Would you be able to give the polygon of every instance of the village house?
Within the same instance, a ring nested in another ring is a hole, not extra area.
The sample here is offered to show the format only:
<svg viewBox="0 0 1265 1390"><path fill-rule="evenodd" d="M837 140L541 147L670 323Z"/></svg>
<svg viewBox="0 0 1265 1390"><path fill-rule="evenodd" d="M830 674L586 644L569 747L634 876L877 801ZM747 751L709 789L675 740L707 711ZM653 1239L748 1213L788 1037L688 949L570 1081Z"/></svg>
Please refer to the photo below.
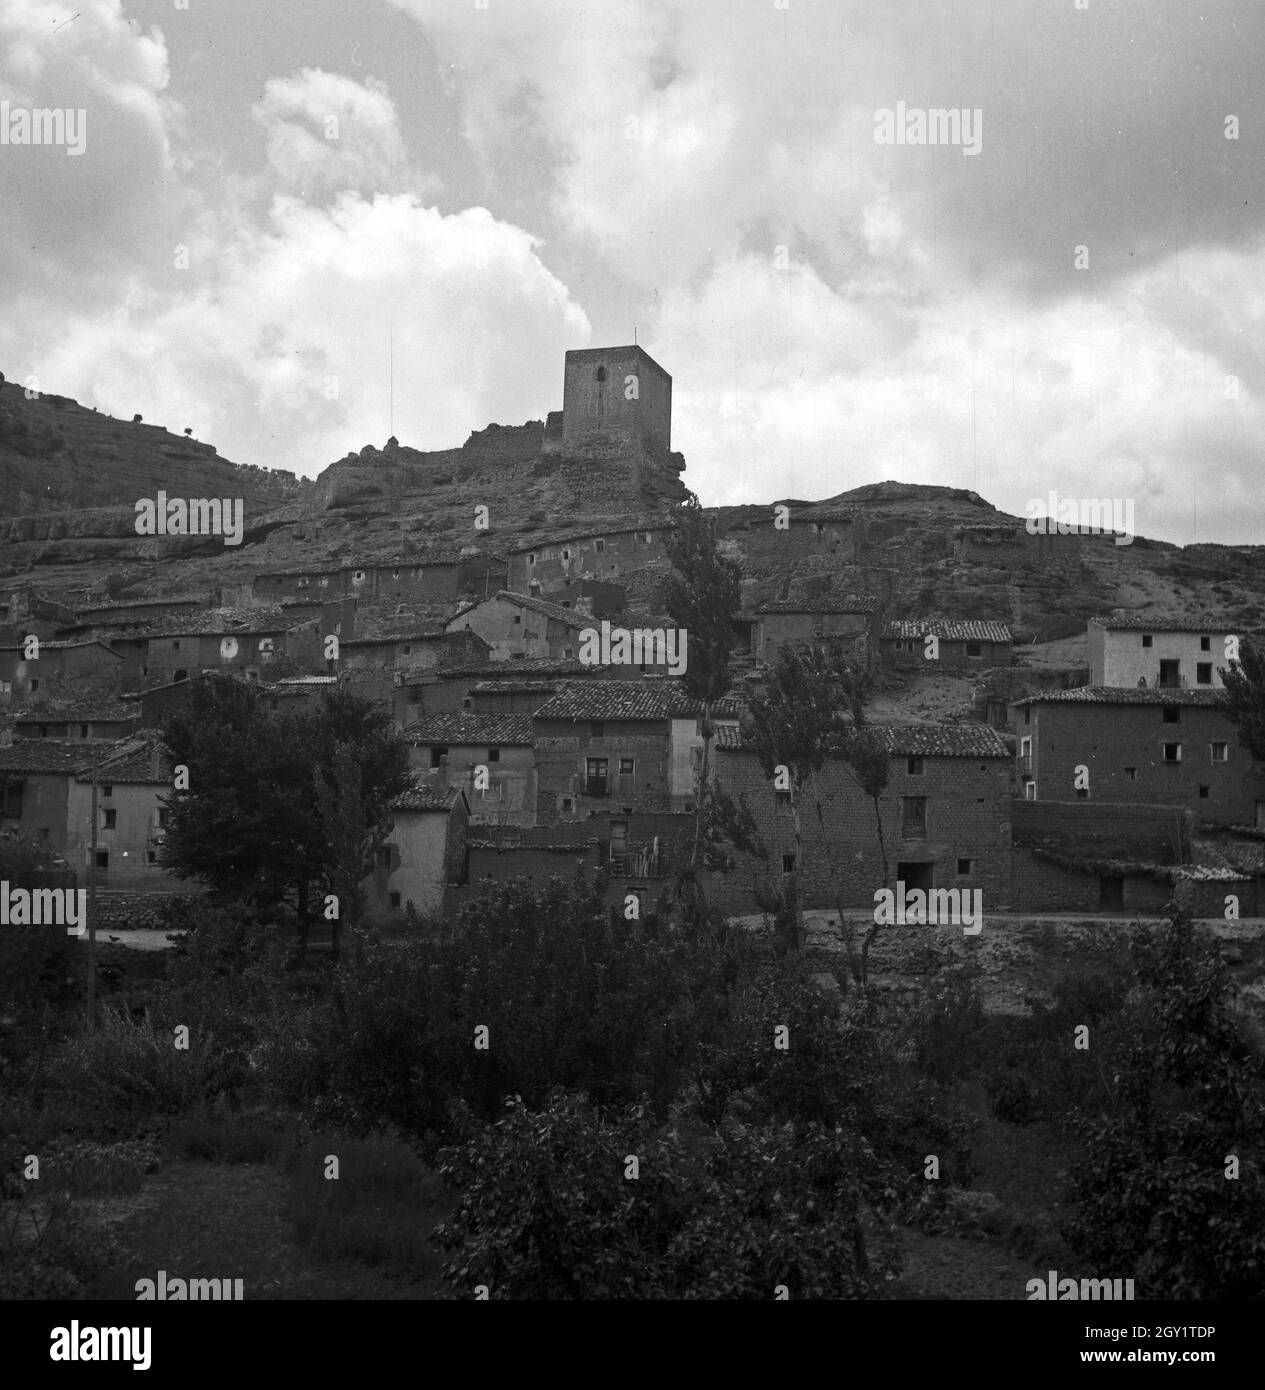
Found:
<svg viewBox="0 0 1265 1390"><path fill-rule="evenodd" d="M534 712L533 725L536 757L538 822L542 824L597 815L693 811L702 749L700 726L702 703L685 696L676 683L662 680L569 682ZM717 721L736 725L737 707L727 700L717 711Z"/></svg>
<svg viewBox="0 0 1265 1390"><path fill-rule="evenodd" d="M504 559L474 546L464 550L434 551L381 562L363 562L333 567L289 568L256 575L253 586L254 597L261 602L318 597L353 597L364 603L388 604L394 602L444 602L466 594L482 597L497 590L505 581L506 567Z"/></svg>
<svg viewBox="0 0 1265 1390"><path fill-rule="evenodd" d="M94 755L101 757L101 750L77 741L72 743L38 739L22 739L0 749L0 833L11 832L45 845L54 852L65 855L70 831L71 786L76 773L90 769Z"/></svg>
<svg viewBox="0 0 1265 1390"><path fill-rule="evenodd" d="M996 730L979 724L964 725L888 727L881 730L889 754L889 781L878 802L888 857L889 881L885 886L874 804L837 760L829 760L814 781L820 786L822 825L817 824L814 789L809 787L801 811L804 863L797 865L791 792L775 790L739 730L721 731L715 763L718 782L732 797L744 796L769 857L765 862L740 854L731 874L713 876L709 896L721 910L735 914L755 912L754 885L798 871L803 906L832 907L840 898L846 907L873 908L875 891L902 881L907 890L979 889L985 911L1002 910L1010 898L1010 751Z"/></svg>
<svg viewBox="0 0 1265 1390"><path fill-rule="evenodd" d="M1004 623L994 621L915 618L887 622L882 629L879 648L881 661L884 666L931 672L1010 665L1014 662L1013 638L1009 629ZM935 643L928 643L927 637L935 638Z"/></svg>
<svg viewBox="0 0 1265 1390"><path fill-rule="evenodd" d="M98 817L95 858L92 843L92 770L79 768L70 787L65 857L76 869L92 871L99 887L112 890L172 892L173 880L159 863L169 813L160 801L172 792L172 770L157 733L151 732L127 742L99 760L96 772Z"/></svg>
<svg viewBox="0 0 1265 1390"><path fill-rule="evenodd" d="M410 763L417 770L431 774L436 785L464 791L472 822L532 826L536 821L536 776L532 747L532 719L530 715L461 712L426 716L403 730L410 749Z"/></svg>
<svg viewBox="0 0 1265 1390"><path fill-rule="evenodd" d="M800 597L766 602L755 609L757 624L752 641L752 655L770 664L774 663L779 648L784 644L841 643L853 647L872 666L878 651L880 606L878 600L868 597L831 598Z"/></svg>
<svg viewBox="0 0 1265 1390"><path fill-rule="evenodd" d="M467 881L467 843L469 808L462 790L432 786L419 780L392 803L393 828L386 844L381 848L373 871L362 884L370 911L401 913L411 904L420 915L441 914L449 907L451 892Z"/></svg>
<svg viewBox="0 0 1265 1390"><path fill-rule="evenodd" d="M1220 669L1230 664L1227 639L1243 632L1225 623L1218 625L1185 620L1126 618L1092 618L1087 625L1087 643L1091 686L1167 689L1186 688L1223 689Z"/></svg>
<svg viewBox="0 0 1265 1390"><path fill-rule="evenodd" d="M434 623L388 634L368 635L340 642L342 661L349 669L372 668L413 673L430 670L455 662L484 660L492 652L490 645L473 630L448 631L443 623Z"/></svg>
<svg viewBox="0 0 1265 1390"><path fill-rule="evenodd" d="M31 704L72 700L118 694L121 687L121 656L102 641L86 640L40 641L37 657L27 657L25 644L0 647L0 702L15 708Z"/></svg>
<svg viewBox="0 0 1265 1390"><path fill-rule="evenodd" d="M606 679L613 675L612 667L587 665L574 658L463 662L432 671L411 669L396 675L394 718L403 727L426 715L463 710L510 713L532 712L543 700L535 688L545 682L549 687L544 698L554 693L557 680ZM512 699L512 709L495 697L494 689L507 693L518 691L521 697ZM475 700L475 686L484 687L482 700Z"/></svg>
<svg viewBox="0 0 1265 1390"><path fill-rule="evenodd" d="M203 622L174 625L147 638L145 676L161 684L209 671L238 672L253 680L264 678L270 673L325 673L331 663L324 658L324 636L318 621L306 621L288 628L283 621L246 618L232 627L209 626Z"/></svg>
<svg viewBox="0 0 1265 1390"><path fill-rule="evenodd" d="M81 741L114 742L137 732L141 721L141 711L135 703L107 701L88 701L75 704L39 706L13 712L13 727L17 739L49 738L61 741Z"/></svg>
<svg viewBox="0 0 1265 1390"><path fill-rule="evenodd" d="M611 528L577 530L560 533L510 551L508 555L508 584L514 592L529 593L535 584L543 594L551 595L578 580L615 580L654 561L666 561L666 541L673 524L660 520L644 520L631 527L617 524Z"/></svg>
<svg viewBox="0 0 1265 1390"><path fill-rule="evenodd" d="M1015 702L1013 714L1018 741L1016 769L1021 792L1027 799L1080 800L1186 806L1207 822L1265 826L1265 776L1240 744L1234 724L1216 691L1184 688L1092 687L1040 694Z"/></svg>
<svg viewBox="0 0 1265 1390"><path fill-rule="evenodd" d="M502 590L493 597L476 603L458 613L445 625L448 633L471 631L488 643L494 660L507 660L578 657L581 631L592 624L592 620L558 605L519 593Z"/></svg>

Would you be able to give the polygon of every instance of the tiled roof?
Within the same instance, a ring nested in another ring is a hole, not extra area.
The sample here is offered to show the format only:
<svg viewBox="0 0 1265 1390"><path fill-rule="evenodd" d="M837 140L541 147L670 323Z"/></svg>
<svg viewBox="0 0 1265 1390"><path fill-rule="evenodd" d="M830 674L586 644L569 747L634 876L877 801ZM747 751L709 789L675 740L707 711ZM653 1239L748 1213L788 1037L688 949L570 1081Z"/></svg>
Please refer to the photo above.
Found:
<svg viewBox="0 0 1265 1390"><path fill-rule="evenodd" d="M592 615L579 615L575 610L532 596L518 594L505 590L497 592L496 599L505 600L576 629L581 629L593 625Z"/></svg>
<svg viewBox="0 0 1265 1390"><path fill-rule="evenodd" d="M1052 703L1134 705L1173 705L1219 707L1224 706L1225 696L1221 690L1202 688L1160 688L1087 686L1071 690L1042 693L1014 702L1018 706Z"/></svg>
<svg viewBox="0 0 1265 1390"><path fill-rule="evenodd" d="M12 712L14 721L20 723L37 723L129 721L139 718L140 712L133 704L109 703L93 704L85 702L72 705L36 705Z"/></svg>
<svg viewBox="0 0 1265 1390"><path fill-rule="evenodd" d="M740 749L742 745L741 731L738 726L724 724L715 726L717 747Z"/></svg>
<svg viewBox="0 0 1265 1390"><path fill-rule="evenodd" d="M1199 618L1154 617L1146 618L1130 615L1123 617L1090 618L1090 624L1111 631L1178 632L1205 635L1239 632L1244 625L1227 622L1214 623L1207 619Z"/></svg>
<svg viewBox="0 0 1265 1390"><path fill-rule="evenodd" d="M40 641L40 651L73 649L91 646L101 646L112 655L119 656L105 642L93 639L69 639L71 640ZM0 646L0 651L21 651L25 649L23 644Z"/></svg>
<svg viewBox="0 0 1265 1390"><path fill-rule="evenodd" d="M879 600L869 597L849 596L845 598L824 596L795 598L767 601L755 609L757 614L785 614L816 613L858 614L876 612L880 607Z"/></svg>
<svg viewBox="0 0 1265 1390"><path fill-rule="evenodd" d="M7 773L37 774L42 773L72 773L90 767L93 755L92 746L77 742L36 739L18 740L8 747L0 747L0 775Z"/></svg>
<svg viewBox="0 0 1265 1390"><path fill-rule="evenodd" d="M203 604L205 600L196 596L186 595L182 596L164 596L124 600L80 606L77 610L78 614L99 613L155 606L198 605Z"/></svg>
<svg viewBox="0 0 1265 1390"><path fill-rule="evenodd" d="M109 759L104 758L98 763L97 782L140 784L164 784L170 787L172 780L172 768L164 749L161 736L156 730L147 732L124 745ZM78 780L83 781L90 774L81 770Z"/></svg>
<svg viewBox="0 0 1265 1390"><path fill-rule="evenodd" d="M536 540L513 548L507 554L517 554L538 551L546 547L572 541L601 538L608 536L670 530L675 523L660 518L629 523L625 518L606 527L591 525L584 528L552 533L540 537Z"/></svg>
<svg viewBox="0 0 1265 1390"><path fill-rule="evenodd" d="M1011 632L1004 623L988 620L957 620L932 618L897 620L886 623L881 634L883 639L920 640L929 634L943 641L977 641L1008 644L1013 641Z"/></svg>
<svg viewBox="0 0 1265 1390"><path fill-rule="evenodd" d="M504 681L480 681L471 687L471 694L546 694L554 692L557 687L556 682L540 680L526 680L516 681L508 679Z"/></svg>
<svg viewBox="0 0 1265 1390"><path fill-rule="evenodd" d="M657 679L642 681L623 681L565 682L559 692L536 710L535 718L541 720L654 720L695 717L703 712L702 703L685 695L678 685Z"/></svg>
<svg viewBox="0 0 1265 1390"><path fill-rule="evenodd" d="M532 739L532 716L492 713L449 712L426 716L407 727L404 732L409 742L451 745L530 746Z"/></svg>
<svg viewBox="0 0 1265 1390"><path fill-rule="evenodd" d="M990 726L979 724L956 725L868 726L881 736L891 756L957 757L966 758L1011 758L1010 751L998 732ZM739 730L725 732L718 740L718 748L728 751L740 751L745 747Z"/></svg>
<svg viewBox="0 0 1265 1390"><path fill-rule="evenodd" d="M416 629L404 632L369 634L354 638L342 639L341 646L378 646L399 643L419 642L435 640L448 635L443 625L434 628Z"/></svg>
<svg viewBox="0 0 1265 1390"><path fill-rule="evenodd" d="M517 680L524 676L553 676L579 678L587 675L601 679L609 668L586 665L577 658L537 658L513 659L501 661L478 661L442 667L432 674L442 678L476 677L486 681Z"/></svg>
<svg viewBox="0 0 1265 1390"><path fill-rule="evenodd" d="M916 725L883 727L882 733L890 753L897 756L914 756L984 758L1011 758L1010 750L998 731L991 726L980 724Z"/></svg>
<svg viewBox="0 0 1265 1390"><path fill-rule="evenodd" d="M296 677L282 678L276 682L277 685L287 687L297 687L308 686L325 687L337 684L339 678L334 675L305 675Z"/></svg>
<svg viewBox="0 0 1265 1390"><path fill-rule="evenodd" d="M419 780L390 804L394 810L433 812L448 812L462 793L459 789L443 787Z"/></svg>

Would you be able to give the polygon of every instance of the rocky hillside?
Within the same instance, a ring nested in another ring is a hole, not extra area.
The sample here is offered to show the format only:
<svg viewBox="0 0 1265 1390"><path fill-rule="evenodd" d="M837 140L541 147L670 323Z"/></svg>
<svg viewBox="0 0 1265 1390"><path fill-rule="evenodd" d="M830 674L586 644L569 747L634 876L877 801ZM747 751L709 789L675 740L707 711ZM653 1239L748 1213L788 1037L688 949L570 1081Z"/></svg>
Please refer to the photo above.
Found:
<svg viewBox="0 0 1265 1390"><path fill-rule="evenodd" d="M257 572L332 562L387 560L470 546L504 552L564 529L625 527L666 514L683 459L675 454L666 474L627 456L564 457L556 419L476 430L460 448L423 453L392 440L337 460L313 482L220 459L212 446L177 436L157 426L120 422L53 395L27 402L19 386L0 383L0 583L6 591L28 583L49 596L81 594L111 577L111 592L130 597L248 584ZM1124 547L1105 537L1026 537L1022 523L966 489L883 482L817 501L794 499L715 509L725 548L744 568L744 607L750 612L770 598L860 594L881 598L890 616L955 616L1000 619L1025 643L1053 643L1083 635L1086 617L1116 609L1215 617L1248 631L1265 623L1265 548L1204 545L1183 548L1139 537ZM243 497L246 517L244 544L227 548L219 538L137 537L133 503L161 488L170 496ZM651 609L662 562L625 577L634 609ZM789 534L771 525L779 504L794 518Z"/></svg>

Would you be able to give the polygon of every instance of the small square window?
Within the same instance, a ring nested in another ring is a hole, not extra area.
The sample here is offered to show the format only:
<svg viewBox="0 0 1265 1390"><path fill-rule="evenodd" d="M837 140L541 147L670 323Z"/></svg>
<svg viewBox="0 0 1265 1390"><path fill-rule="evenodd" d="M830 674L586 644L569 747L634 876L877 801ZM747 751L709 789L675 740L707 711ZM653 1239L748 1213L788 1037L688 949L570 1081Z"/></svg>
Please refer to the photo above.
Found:
<svg viewBox="0 0 1265 1390"><path fill-rule="evenodd" d="M1127 780L1136 781L1137 777L1137 768L1128 766L1123 769Z"/></svg>
<svg viewBox="0 0 1265 1390"><path fill-rule="evenodd" d="M536 555L533 553L529 553L527 559L528 566L534 566L536 563Z"/></svg>
<svg viewBox="0 0 1265 1390"><path fill-rule="evenodd" d="M103 829L112 830L116 828L117 824L117 813L115 809L104 809L103 816Z"/></svg>
<svg viewBox="0 0 1265 1390"><path fill-rule="evenodd" d="M907 757L907 773L910 775L924 775L924 758L920 755L912 755Z"/></svg>
<svg viewBox="0 0 1265 1390"><path fill-rule="evenodd" d="M493 747L488 749L488 762L499 762L500 758L500 749L497 747Z"/></svg>
<svg viewBox="0 0 1265 1390"><path fill-rule="evenodd" d="M1181 743L1165 743L1163 746L1163 760L1167 763L1177 763L1181 761Z"/></svg>
<svg viewBox="0 0 1265 1390"><path fill-rule="evenodd" d="M85 723L81 723L79 727L80 731L79 735L81 739L87 739L89 732L89 725Z"/></svg>
<svg viewBox="0 0 1265 1390"><path fill-rule="evenodd" d="M107 798L112 797L112 784L102 784L100 790L102 797Z"/></svg>
<svg viewBox="0 0 1265 1390"><path fill-rule="evenodd" d="M441 767L442 760L448 756L448 751L447 747L439 746L432 746L430 760L432 770Z"/></svg>
<svg viewBox="0 0 1265 1390"><path fill-rule="evenodd" d="M1151 648L1153 645L1153 636L1150 634L1142 634L1142 644L1143 648Z"/></svg>
<svg viewBox="0 0 1265 1390"><path fill-rule="evenodd" d="M1181 712L1179 708L1166 706L1163 710L1162 715L1162 722L1168 724L1180 723L1180 716Z"/></svg>
<svg viewBox="0 0 1265 1390"><path fill-rule="evenodd" d="M1199 798L1202 799L1208 799L1210 790L1209 786L1205 785L1200 785L1198 790Z"/></svg>
<svg viewBox="0 0 1265 1390"><path fill-rule="evenodd" d="M1200 662L1196 664L1196 680L1198 685L1212 685L1212 663L1206 663Z"/></svg>
<svg viewBox="0 0 1265 1390"><path fill-rule="evenodd" d="M775 791L775 801L776 809L779 814L784 814L788 815L792 814L792 804L791 793L788 791Z"/></svg>
<svg viewBox="0 0 1265 1390"><path fill-rule="evenodd" d="M634 775L635 762L633 758L621 758L619 761L619 771L621 776L630 776Z"/></svg>
<svg viewBox="0 0 1265 1390"><path fill-rule="evenodd" d="M604 722L593 721L590 726L590 736L593 738L599 738L604 737Z"/></svg>
<svg viewBox="0 0 1265 1390"><path fill-rule="evenodd" d="M101 869L108 869L109 863L109 852L106 850L97 850L95 857L95 867Z"/></svg>
<svg viewBox="0 0 1265 1390"><path fill-rule="evenodd" d="M969 858L958 857L957 862L957 875L962 876L969 875L972 871L973 861Z"/></svg>
<svg viewBox="0 0 1265 1390"><path fill-rule="evenodd" d="M157 851L150 849L147 852L147 862L151 865L157 864L158 860L157 855Z"/></svg>
<svg viewBox="0 0 1265 1390"><path fill-rule="evenodd" d="M1025 799L1031 801L1037 800L1037 783L1031 780L1025 783Z"/></svg>
<svg viewBox="0 0 1265 1390"><path fill-rule="evenodd" d="M1210 637L1205 636L1200 638L1200 650L1207 652L1211 650L1211 641Z"/></svg>
<svg viewBox="0 0 1265 1390"><path fill-rule="evenodd" d="M782 873L787 874L795 872L796 858L794 853L782 854Z"/></svg>
<svg viewBox="0 0 1265 1390"><path fill-rule="evenodd" d="M1089 799L1089 790L1086 788L1080 788L1076 789L1076 799Z"/></svg>
<svg viewBox="0 0 1265 1390"><path fill-rule="evenodd" d="M569 797L563 797L561 804L563 813L571 813L573 809L573 798Z"/></svg>
<svg viewBox="0 0 1265 1390"><path fill-rule="evenodd" d="M393 890L389 892L388 897L391 908L396 909L400 908L401 904L401 892L397 890Z"/></svg>
<svg viewBox="0 0 1265 1390"><path fill-rule="evenodd" d="M1211 761L1215 763L1223 763L1228 762L1228 742L1214 742L1210 744Z"/></svg>
<svg viewBox="0 0 1265 1390"><path fill-rule="evenodd" d="M965 645L965 652L967 657L979 658L982 654L982 644L978 641L968 641Z"/></svg>

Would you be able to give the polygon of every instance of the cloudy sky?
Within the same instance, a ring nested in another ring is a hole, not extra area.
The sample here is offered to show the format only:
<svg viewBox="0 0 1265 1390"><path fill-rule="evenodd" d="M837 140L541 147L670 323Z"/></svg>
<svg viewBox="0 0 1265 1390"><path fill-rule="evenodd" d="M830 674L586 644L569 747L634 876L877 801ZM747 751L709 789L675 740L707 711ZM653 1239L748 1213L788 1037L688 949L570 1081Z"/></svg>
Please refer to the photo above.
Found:
<svg viewBox="0 0 1265 1390"><path fill-rule="evenodd" d="M687 456L686 480L707 504L819 498L884 478L972 487L1012 513L1047 495L1135 499L1136 531L1174 541L1265 542L1265 82L1265 6L1258 0L372 0L0 0L0 114L47 107L86 111L85 150L0 143L0 367L8 377L210 440L229 458L311 474L364 443L451 447L488 422L517 423L560 407L564 350L638 340L674 377L673 444ZM901 102L904 116L934 108L979 112L980 149L875 139Z"/></svg>

